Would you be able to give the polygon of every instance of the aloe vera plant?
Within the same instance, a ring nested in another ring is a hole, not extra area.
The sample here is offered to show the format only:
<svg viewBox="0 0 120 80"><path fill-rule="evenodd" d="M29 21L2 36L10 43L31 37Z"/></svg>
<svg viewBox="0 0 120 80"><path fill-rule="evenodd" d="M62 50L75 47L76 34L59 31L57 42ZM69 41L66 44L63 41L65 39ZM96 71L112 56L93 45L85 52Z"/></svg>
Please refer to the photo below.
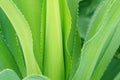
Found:
<svg viewBox="0 0 120 80"><path fill-rule="evenodd" d="M119 49L120 43L120 36L119 38L120 32L120 1L118 0L87 0L0 0L0 72L0 80L58 80L120 80L120 47Z"/></svg>

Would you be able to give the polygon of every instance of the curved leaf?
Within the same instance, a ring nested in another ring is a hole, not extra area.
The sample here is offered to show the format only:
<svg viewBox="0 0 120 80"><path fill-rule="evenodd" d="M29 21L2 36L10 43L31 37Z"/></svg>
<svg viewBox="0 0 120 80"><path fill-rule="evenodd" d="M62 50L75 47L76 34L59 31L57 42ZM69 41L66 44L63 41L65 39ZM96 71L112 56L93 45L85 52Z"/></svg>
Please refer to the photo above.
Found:
<svg viewBox="0 0 120 80"><path fill-rule="evenodd" d="M65 57L66 71L66 79L71 79L75 72L77 68L80 57L81 40L78 30L77 19L78 15L77 17L78 10L77 12L78 8L78 6L79 0L59 0L60 9L61 17L62 32L63 36L64 48Z"/></svg>
<svg viewBox="0 0 120 80"><path fill-rule="evenodd" d="M6 69L1 72L0 73L0 80L20 80L20 79L14 71L9 69Z"/></svg>
<svg viewBox="0 0 120 80"><path fill-rule="evenodd" d="M30 26L29 26L31 30L33 39L33 44L34 54L38 63L40 68L41 68L41 72L43 69L43 61L44 49L45 47L44 48L45 43L44 45L45 31L45 26L43 26L45 23L42 17L45 17L42 15L45 15L44 11L46 11L45 7L43 10L44 2L47 0L13 0L17 6L23 14L24 16L28 22Z"/></svg>
<svg viewBox="0 0 120 80"><path fill-rule="evenodd" d="M5 14L2 10L1 8L0 11L0 21L2 26L1 27L2 33L5 43L13 56L16 62L18 67L19 67L20 73L21 71L23 78L26 74L26 68L23 56L23 54L20 43L19 42L18 38L15 31L12 26L12 25L9 20Z"/></svg>
<svg viewBox="0 0 120 80"><path fill-rule="evenodd" d="M33 48L33 44L32 41L33 43L31 31L29 26L24 17L19 10L11 0L0 0L0 5L1 7L8 17L14 28L17 34L21 44L23 50L25 61L27 71L27 75L34 74L40 74L41 72L34 56ZM13 15L17 15L18 16L13 16Z"/></svg>
<svg viewBox="0 0 120 80"><path fill-rule="evenodd" d="M47 77L39 75L32 75L30 76L26 77L22 80L49 80Z"/></svg>
<svg viewBox="0 0 120 80"><path fill-rule="evenodd" d="M15 60L11 54L11 53L7 47L5 43L1 34L0 35L0 71L4 69L9 68L15 70L19 75L20 77L21 75L21 73L20 73L17 65L16 64Z"/></svg>
<svg viewBox="0 0 120 80"><path fill-rule="evenodd" d="M104 2L103 0L101 7L99 7L99 8L94 15L93 20L93 22L91 24L90 31L88 33L87 39L83 47L82 51L80 64L78 69L73 79L74 80L87 80L91 79L92 80L96 80L100 79L104 72L106 68L110 62L116 51L120 44L120 36L119 38L120 31L119 33L120 27L119 23L120 19L120 9L119 4L120 6L120 1L118 0L105 0ZM102 16L103 18L100 17Z"/></svg>
<svg viewBox="0 0 120 80"><path fill-rule="evenodd" d="M120 60L115 57L114 56L111 62L107 68L107 69L101 79L102 80L113 80L115 77L120 71ZM109 74L109 75L108 76L108 74Z"/></svg>

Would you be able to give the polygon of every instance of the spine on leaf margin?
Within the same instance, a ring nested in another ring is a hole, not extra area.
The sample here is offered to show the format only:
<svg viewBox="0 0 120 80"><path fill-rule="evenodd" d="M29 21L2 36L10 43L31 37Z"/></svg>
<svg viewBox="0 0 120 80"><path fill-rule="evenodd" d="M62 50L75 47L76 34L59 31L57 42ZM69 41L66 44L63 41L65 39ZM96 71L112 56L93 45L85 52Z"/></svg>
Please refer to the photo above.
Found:
<svg viewBox="0 0 120 80"><path fill-rule="evenodd" d="M14 1L8 0L0 0L0 5L3 10L6 14L13 26L13 27L15 30L17 34L21 44L23 50L25 61L27 73L27 75L34 74L40 74L41 72L39 67L34 56L33 48L33 44L32 35L30 28L26 20L23 15L22 15L20 11L15 5L13 2ZM12 16L15 15L17 16Z"/></svg>

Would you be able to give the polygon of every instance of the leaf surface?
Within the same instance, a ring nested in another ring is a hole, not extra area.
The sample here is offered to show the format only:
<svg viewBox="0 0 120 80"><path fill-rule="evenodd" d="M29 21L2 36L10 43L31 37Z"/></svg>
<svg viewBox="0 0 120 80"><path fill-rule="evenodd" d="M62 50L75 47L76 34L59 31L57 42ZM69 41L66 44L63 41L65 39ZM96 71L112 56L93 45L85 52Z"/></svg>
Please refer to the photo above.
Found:
<svg viewBox="0 0 120 80"><path fill-rule="evenodd" d="M1 8L0 11L0 16L1 26L2 24L1 29L2 33L1 34L3 37L3 39L5 43L6 44L8 49L10 50L11 54L11 56L13 56L16 62L18 67L19 67L20 73L21 71L23 78L26 74L26 68L24 60L23 54L20 43L19 42L18 37L14 29L13 28L13 27L9 20Z"/></svg>
<svg viewBox="0 0 120 80"><path fill-rule="evenodd" d="M6 69L0 72L0 80L20 80L20 79L14 71L9 69Z"/></svg>
<svg viewBox="0 0 120 80"><path fill-rule="evenodd" d="M22 80L49 80L47 77L39 75L32 75L30 76L26 77Z"/></svg>
<svg viewBox="0 0 120 80"><path fill-rule="evenodd" d="M119 36L120 32L119 34L120 26L119 27L120 16L120 11L119 13L120 7L119 9L120 1L118 0L104 0L100 5L98 9L94 15L93 20L90 26L90 31L88 33L85 44L83 46L82 51L80 64L78 69L73 79L74 80L87 80L91 79L92 80L96 80L100 79L104 72L106 68L110 62L116 51L120 44L119 43L120 39ZM101 17L102 15L102 19Z"/></svg>
<svg viewBox="0 0 120 80"><path fill-rule="evenodd" d="M7 1L3 0L0 0L0 5L3 10L6 14L17 34L21 44L24 55L27 72L27 75L34 74L40 74L41 72L34 56L33 48L33 44L32 35L29 25L24 17L19 10L11 0L5 0ZM13 14L17 15L18 16L13 16Z"/></svg>
<svg viewBox="0 0 120 80"><path fill-rule="evenodd" d="M33 43L34 54L38 63L40 68L41 68L41 72L43 69L43 62L44 52L45 54L44 50L45 46L44 48L45 42L44 44L45 38L44 40L45 36L45 22L43 18L47 15L45 15L46 13L45 14L46 9L44 7L46 0L13 0L22 13L29 24L31 26L29 26L31 30L32 33Z"/></svg>
<svg viewBox="0 0 120 80"><path fill-rule="evenodd" d="M120 71L120 60L118 58L114 57L113 58L106 70L101 79L102 80L113 80ZM108 76L108 74L109 74L109 75Z"/></svg>
<svg viewBox="0 0 120 80"><path fill-rule="evenodd" d="M62 31L61 24L60 13L59 4L59 0L47 0L46 3L46 24L45 28L46 26L45 41L45 50L44 65L44 72L45 76L49 77L52 80L64 80L65 76L63 75L65 74L64 67L64 61L63 52Z"/></svg>

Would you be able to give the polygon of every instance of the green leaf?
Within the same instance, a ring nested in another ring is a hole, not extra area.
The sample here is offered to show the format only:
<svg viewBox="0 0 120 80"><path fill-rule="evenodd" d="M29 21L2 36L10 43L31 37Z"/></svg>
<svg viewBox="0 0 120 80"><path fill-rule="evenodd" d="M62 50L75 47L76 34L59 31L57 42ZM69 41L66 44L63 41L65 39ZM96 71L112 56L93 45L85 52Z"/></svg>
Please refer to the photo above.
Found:
<svg viewBox="0 0 120 80"><path fill-rule="evenodd" d="M1 72L0 73L0 80L20 80L20 79L14 71L9 69L6 69Z"/></svg>
<svg viewBox="0 0 120 80"><path fill-rule="evenodd" d="M98 6L98 4L102 1L100 0L82 0L79 4L79 12L78 23L79 33L80 31L81 38L85 39L86 37L86 35L88 31L87 31L89 27L89 24L91 20L91 18L93 15L95 11Z"/></svg>
<svg viewBox="0 0 120 80"><path fill-rule="evenodd" d="M114 1L116 2L112 2L114 3L110 10L113 10L107 13L114 16L111 16L108 20L108 22L106 26L108 25L109 26L112 26L112 28L110 27L109 28L108 30L111 28L111 30L114 29L114 31L109 34L112 34L110 39L108 39L110 40L106 42L107 45L107 42L109 42L108 47L105 49L103 50L107 51L99 57L100 62L98 64L96 68L96 71L94 73L92 78L98 79L99 78L102 76L105 70L112 59L112 58L119 47L120 43L119 44L120 39L119 34L120 34L119 29L120 31L120 23L119 25L120 19L120 9L119 4L120 6L120 1L118 0ZM113 47L114 45L114 49ZM102 56L104 57L101 57Z"/></svg>
<svg viewBox="0 0 120 80"><path fill-rule="evenodd" d="M86 11L87 14L91 14L94 13L94 12L98 6L101 1L102 0L92 0Z"/></svg>
<svg viewBox="0 0 120 80"><path fill-rule="evenodd" d="M40 74L41 72L34 56L33 48L33 44L32 35L30 28L27 22L24 17L19 10L11 0L0 0L0 5L3 10L6 14L17 34L21 44L24 55L27 72L27 75L34 74ZM15 15L17 16L12 16Z"/></svg>
<svg viewBox="0 0 120 80"><path fill-rule="evenodd" d="M70 32L71 26L71 18L69 10L67 3L67 1L65 0L59 0L59 6L60 10L61 22L62 33L63 41L63 47L64 45L63 49L65 58L65 66L66 78L68 78L70 72L71 62L71 57L69 51L67 47L67 43Z"/></svg>
<svg viewBox="0 0 120 80"><path fill-rule="evenodd" d="M43 27L46 27L45 44L45 50L44 65L44 72L45 76L49 77L52 80L64 80L65 76L63 75L65 74L64 69L64 63L63 50L62 33L60 13L59 4L59 0L47 0L46 3L46 26Z"/></svg>
<svg viewBox="0 0 120 80"><path fill-rule="evenodd" d="M95 13L93 16L90 23L90 21L89 30L87 31L89 34L87 34L86 41L88 41L89 39L92 38L98 31L101 28L102 23L104 23L105 22L105 20L106 19L105 16L107 16L107 13L106 12L109 11L109 9L111 7L112 2L111 3L106 0L106 1L103 1L99 5ZM105 15L101 17L101 15ZM109 3L109 4L106 4L106 3ZM108 10L106 11L106 10ZM106 4L106 5L105 4ZM96 17L97 16L97 17Z"/></svg>
<svg viewBox="0 0 120 80"><path fill-rule="evenodd" d="M66 76L66 79L70 79L71 80L77 69L79 64L81 49L81 39L80 34L78 28L78 23L77 25L78 21L78 9L79 5L78 5L80 0L66 0L67 3L64 4L66 4L65 8L67 5L66 13L64 13L65 9L64 11L63 9L63 13L67 15L62 16L64 17L67 16L68 18L69 19L63 18L64 20L62 21L66 21L62 24L64 24L63 29L63 34L65 35L64 40L65 41L66 57L65 56L66 60L66 64L70 63L68 64L70 65L66 65L66 69L68 69ZM62 12L63 7L61 10ZM68 31L67 33L65 32ZM68 58L68 62L67 60ZM62 4L61 5L62 7Z"/></svg>
<svg viewBox="0 0 120 80"><path fill-rule="evenodd" d="M78 69L73 79L74 80L90 80L88 79L95 80L99 80L103 74L106 68L110 62L116 51L120 44L120 36L119 38L120 30L120 23L119 25L120 17L120 9L119 4L120 6L120 1L118 0L106 0L102 2L98 8L98 9L94 15L93 20L91 23L87 38L85 44L83 46L82 51L80 64Z"/></svg>
<svg viewBox="0 0 120 80"><path fill-rule="evenodd" d="M119 61L120 59L120 47L119 47L115 55L115 56Z"/></svg>
<svg viewBox="0 0 120 80"><path fill-rule="evenodd" d="M66 68L65 66L66 72L66 79L70 79L73 75L75 71L77 68L77 63L79 59L80 55L79 56L80 52L80 47L81 43L80 38L78 31L77 24L77 16L78 2L80 1L75 0L75 2L73 1L74 2L70 1L72 2L68 5L69 0L67 3L67 0L59 0L60 12L61 24L62 28L63 44L65 60L65 64ZM74 4L74 8L73 6Z"/></svg>
<svg viewBox="0 0 120 80"><path fill-rule="evenodd" d="M78 19L78 27L79 25L78 29L79 27L79 32L81 36L81 38L85 39L86 37L87 32L90 19L90 18L84 16L80 16Z"/></svg>
<svg viewBox="0 0 120 80"><path fill-rule="evenodd" d="M45 14L46 9L44 8L43 10L44 2L46 5L45 1L47 0L13 0L17 6L21 11L28 22L30 26L29 26L31 30L33 39L33 44L34 54L38 63L40 68L41 68L41 72L43 69L43 56L45 52L44 51L45 46L44 48L45 43L44 45L45 38L44 40L45 36L45 22L43 18Z"/></svg>
<svg viewBox="0 0 120 80"><path fill-rule="evenodd" d="M26 77L22 80L49 80L47 77L39 75L32 75L30 76Z"/></svg>
<svg viewBox="0 0 120 80"><path fill-rule="evenodd" d="M118 58L114 57L113 58L111 62L107 68L107 69L101 79L102 80L113 80L115 77L120 71L120 60ZM108 74L109 74L109 75L108 76Z"/></svg>
<svg viewBox="0 0 120 80"><path fill-rule="evenodd" d="M12 57L11 53L7 47L3 39L3 35L0 34L0 71L4 69L9 68L15 70L19 75L21 78L21 74L19 70L15 60L13 56Z"/></svg>
<svg viewBox="0 0 120 80"><path fill-rule="evenodd" d="M12 25L9 20L5 14L2 10L1 8L0 11L0 21L2 26L1 27L2 34L0 35L4 35L3 36L5 43L9 49L11 53L11 56L12 54L19 68L20 72L21 72L23 77L26 75L26 68L23 56L23 54L20 43L19 42L17 35L15 31L12 26Z"/></svg>
<svg viewBox="0 0 120 80"><path fill-rule="evenodd" d="M21 80L20 78L18 76L13 70L9 69L4 69L4 70L0 72L0 80ZM23 79L22 80L46 80L50 80L46 77L41 75L32 75L28 76Z"/></svg>
<svg viewBox="0 0 120 80"><path fill-rule="evenodd" d="M120 80L120 72L119 72L114 79L115 80Z"/></svg>

